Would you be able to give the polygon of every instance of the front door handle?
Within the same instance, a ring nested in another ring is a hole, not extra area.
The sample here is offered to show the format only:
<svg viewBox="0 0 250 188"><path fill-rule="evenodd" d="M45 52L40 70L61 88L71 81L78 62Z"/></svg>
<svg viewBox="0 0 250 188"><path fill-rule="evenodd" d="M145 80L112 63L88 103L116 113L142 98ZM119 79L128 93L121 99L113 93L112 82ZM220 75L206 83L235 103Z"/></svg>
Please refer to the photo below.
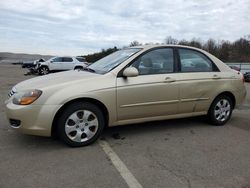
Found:
<svg viewBox="0 0 250 188"><path fill-rule="evenodd" d="M214 76L213 74L213 79L221 79L221 77L216 74Z"/></svg>
<svg viewBox="0 0 250 188"><path fill-rule="evenodd" d="M166 77L164 81L166 83L171 83L176 81L176 80L170 77Z"/></svg>

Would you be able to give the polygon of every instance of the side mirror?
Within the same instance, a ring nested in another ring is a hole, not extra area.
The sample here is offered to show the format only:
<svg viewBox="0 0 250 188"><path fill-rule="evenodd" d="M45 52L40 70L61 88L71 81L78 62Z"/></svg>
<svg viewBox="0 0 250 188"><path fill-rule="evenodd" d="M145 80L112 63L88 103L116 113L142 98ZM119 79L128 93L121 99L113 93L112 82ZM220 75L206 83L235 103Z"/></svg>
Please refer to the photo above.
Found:
<svg viewBox="0 0 250 188"><path fill-rule="evenodd" d="M130 67L126 68L123 72L123 76L126 77L135 77L139 75L139 74L138 70L134 67Z"/></svg>

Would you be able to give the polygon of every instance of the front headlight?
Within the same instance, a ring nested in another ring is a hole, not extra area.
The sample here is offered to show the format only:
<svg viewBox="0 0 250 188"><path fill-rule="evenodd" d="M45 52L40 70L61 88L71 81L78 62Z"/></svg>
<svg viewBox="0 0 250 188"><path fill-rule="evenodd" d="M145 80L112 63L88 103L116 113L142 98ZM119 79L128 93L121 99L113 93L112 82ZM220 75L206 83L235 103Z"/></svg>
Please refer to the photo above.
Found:
<svg viewBox="0 0 250 188"><path fill-rule="evenodd" d="M42 92L41 90L30 90L32 91L20 92L19 92L15 94L13 99L13 103L19 105L28 105L32 103L36 100L41 96Z"/></svg>

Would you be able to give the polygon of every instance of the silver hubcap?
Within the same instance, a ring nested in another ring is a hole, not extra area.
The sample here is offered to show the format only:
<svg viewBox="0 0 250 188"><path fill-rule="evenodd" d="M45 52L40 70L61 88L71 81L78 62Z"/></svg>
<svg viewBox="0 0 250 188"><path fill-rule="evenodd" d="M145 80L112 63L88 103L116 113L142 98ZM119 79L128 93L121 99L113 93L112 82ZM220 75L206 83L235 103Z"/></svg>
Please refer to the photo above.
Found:
<svg viewBox="0 0 250 188"><path fill-rule="evenodd" d="M96 133L98 129L98 119L96 115L92 112L88 110L79 110L70 115L66 121L65 128L65 132L68 138L73 141L76 142L84 142L92 138Z"/></svg>
<svg viewBox="0 0 250 188"><path fill-rule="evenodd" d="M227 120L227 118L228 118L230 114L231 108L229 101L225 99L220 100L217 104L216 104L214 113L215 117L217 120L222 122L223 121Z"/></svg>
<svg viewBox="0 0 250 188"><path fill-rule="evenodd" d="M48 74L48 69L46 68L41 68L41 72L43 75Z"/></svg>

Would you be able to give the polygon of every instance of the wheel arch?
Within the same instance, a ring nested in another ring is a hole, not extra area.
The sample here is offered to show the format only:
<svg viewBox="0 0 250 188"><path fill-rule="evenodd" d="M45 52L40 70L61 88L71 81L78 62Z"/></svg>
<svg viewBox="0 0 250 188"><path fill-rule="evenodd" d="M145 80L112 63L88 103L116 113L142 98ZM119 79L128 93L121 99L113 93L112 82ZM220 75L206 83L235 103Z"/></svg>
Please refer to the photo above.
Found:
<svg viewBox="0 0 250 188"><path fill-rule="evenodd" d="M236 103L236 99L233 93L229 91L225 91L219 94L215 97L214 98L210 106L211 106L215 99L220 96L224 95L230 97L231 101L232 99L233 106L233 110L234 108Z"/></svg>
<svg viewBox="0 0 250 188"><path fill-rule="evenodd" d="M57 121L64 109L66 109L70 104L80 102L88 102L95 105L101 109L104 113L105 123L105 127L108 126L109 118L109 113L106 106L100 101L96 99L84 97L82 98L77 98L69 101L62 106L56 113L53 119L51 131L51 136L53 137L57 137Z"/></svg>
<svg viewBox="0 0 250 188"><path fill-rule="evenodd" d="M39 65L41 66L37 69L40 69L44 67L46 67L50 72L50 69L48 65Z"/></svg>
<svg viewBox="0 0 250 188"><path fill-rule="evenodd" d="M46 64L42 65L41 64L39 68L44 67L48 68L49 70L49 66Z"/></svg>
<svg viewBox="0 0 250 188"><path fill-rule="evenodd" d="M74 70L78 68L82 68L83 70L83 66L80 65L76 65L74 68Z"/></svg>

